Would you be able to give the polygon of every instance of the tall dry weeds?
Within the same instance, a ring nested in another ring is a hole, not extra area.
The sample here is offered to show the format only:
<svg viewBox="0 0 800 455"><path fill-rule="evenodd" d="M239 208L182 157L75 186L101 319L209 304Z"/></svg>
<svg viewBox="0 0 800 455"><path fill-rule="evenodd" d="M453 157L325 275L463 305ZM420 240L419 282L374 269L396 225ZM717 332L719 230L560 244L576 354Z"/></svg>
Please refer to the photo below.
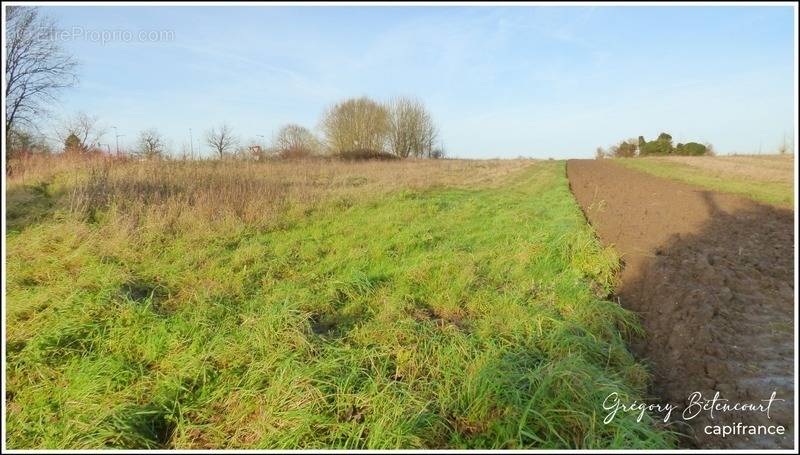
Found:
<svg viewBox="0 0 800 455"><path fill-rule="evenodd" d="M250 225L271 225L290 213L305 213L332 201L349 204L403 189L422 189L438 186L446 186L467 188L488 186L501 183L505 177L521 168L520 161L500 160L482 161L460 160L350 161L318 159L257 162L253 161L192 161L111 159L106 157L76 157L54 156L33 159L15 164L15 171L8 179L9 186L35 184L42 181L57 183L65 208L71 213L91 219L101 215L112 216L132 226L155 223L190 224L214 222L231 219Z"/></svg>

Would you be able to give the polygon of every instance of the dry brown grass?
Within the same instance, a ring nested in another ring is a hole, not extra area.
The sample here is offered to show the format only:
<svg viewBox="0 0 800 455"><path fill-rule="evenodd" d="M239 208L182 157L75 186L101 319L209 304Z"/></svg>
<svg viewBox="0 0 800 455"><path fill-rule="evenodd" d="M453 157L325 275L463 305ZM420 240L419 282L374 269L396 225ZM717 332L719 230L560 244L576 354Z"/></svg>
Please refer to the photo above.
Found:
<svg viewBox="0 0 800 455"><path fill-rule="evenodd" d="M242 221L247 225L271 225L287 214L306 213L328 203L343 206L403 189L417 190L439 186L470 188L498 185L507 177L533 161L525 160L412 160L390 161L345 161L320 159L258 162L252 161L148 161L97 158L58 157L33 157L15 164L7 182L7 192L47 182L70 212L91 218L99 215L116 217L130 227L156 223L161 228L171 231L181 226L229 220Z"/></svg>
<svg viewBox="0 0 800 455"><path fill-rule="evenodd" d="M630 168L665 178L673 179L714 190L738 194L754 200L788 208L794 206L794 155L736 155L735 156L695 157L649 157L630 159L616 159L615 162Z"/></svg>
<svg viewBox="0 0 800 455"><path fill-rule="evenodd" d="M660 160L678 163L709 171L720 176L740 177L756 181L792 183L794 176L794 155L788 154L786 155L739 155L710 157L706 156L694 157L685 156L655 157L646 159Z"/></svg>

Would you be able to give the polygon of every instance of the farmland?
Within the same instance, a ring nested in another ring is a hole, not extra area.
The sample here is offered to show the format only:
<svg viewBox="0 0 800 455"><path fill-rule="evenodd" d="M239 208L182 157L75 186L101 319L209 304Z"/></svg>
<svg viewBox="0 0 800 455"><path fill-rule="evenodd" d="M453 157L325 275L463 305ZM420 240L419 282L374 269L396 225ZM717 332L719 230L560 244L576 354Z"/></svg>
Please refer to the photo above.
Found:
<svg viewBox="0 0 800 455"><path fill-rule="evenodd" d="M796 129L797 5L561 5L534 1L524 5L242 4L61 4L16 1L4 8L3 433L2 451L485 451L650 451L797 449Z"/></svg>
<svg viewBox="0 0 800 455"><path fill-rule="evenodd" d="M622 305L640 315L647 336L630 344L635 355L653 367L654 379L653 394L663 400L680 403L696 391L710 397L719 392L723 398L735 402L767 400L773 392L781 400L768 415L732 413L687 419L688 446L710 448L786 448L792 445L793 399L793 358L794 266L791 252L794 245L793 211L674 180L654 177L619 165L619 160L570 160L567 167L571 188L604 245L613 245L624 263L616 293ZM785 426L787 434L732 438L719 437L705 431L709 425L738 422Z"/></svg>
<svg viewBox="0 0 800 455"><path fill-rule="evenodd" d="M675 435L646 415L620 414L606 426L600 404L613 391L630 401L644 398L650 379L647 368L632 357L627 342L642 330L636 316L610 299L620 263L614 250L599 243L570 192L562 160L347 162L318 160L257 163L229 162L65 161L26 162L7 183L7 427L9 448L321 448L669 448L676 443Z"/></svg>
<svg viewBox="0 0 800 455"><path fill-rule="evenodd" d="M690 157L673 156L669 157L648 157L633 159L617 159L617 163L633 169L654 175L708 188L714 190L736 194L758 201L789 208L794 206L794 156L790 154L783 155L746 155L710 157L706 156Z"/></svg>

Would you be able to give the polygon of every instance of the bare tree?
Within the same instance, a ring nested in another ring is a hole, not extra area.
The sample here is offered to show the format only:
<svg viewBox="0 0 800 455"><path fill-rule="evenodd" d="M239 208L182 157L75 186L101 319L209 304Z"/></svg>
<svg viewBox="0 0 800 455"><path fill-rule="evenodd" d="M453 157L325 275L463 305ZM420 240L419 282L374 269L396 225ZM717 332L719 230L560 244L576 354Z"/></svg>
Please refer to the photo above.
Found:
<svg viewBox="0 0 800 455"><path fill-rule="evenodd" d="M389 113L386 107L366 97L349 99L332 106L323 116L321 127L324 133L327 147L333 154L346 155L354 154L365 155L378 155L384 153L390 129Z"/></svg>
<svg viewBox="0 0 800 455"><path fill-rule="evenodd" d="M65 144L64 152L88 152L95 148L105 133L105 128L99 125L97 117L87 115L86 113L80 112L74 116L63 121L61 125L56 131L56 135L61 142Z"/></svg>
<svg viewBox="0 0 800 455"><path fill-rule="evenodd" d="M163 156L165 148L165 140L157 130L153 128L142 131L140 134L138 141L138 152L139 156L149 159L155 159Z"/></svg>
<svg viewBox="0 0 800 455"><path fill-rule="evenodd" d="M77 80L75 72L77 64L73 57L65 52L58 43L46 32L55 30L55 23L48 18L40 15L36 8L16 6L8 6L7 10L5 87L6 109L6 141L9 141L11 132L18 128L33 125L36 116L44 111L43 105L53 101L60 89L74 85Z"/></svg>
<svg viewBox="0 0 800 455"><path fill-rule="evenodd" d="M390 127L389 144L391 151L400 158L415 157L433 157L434 146L438 133L431 116L420 101L410 98L398 97L390 100L388 106Z"/></svg>
<svg viewBox="0 0 800 455"><path fill-rule="evenodd" d="M280 156L285 158L310 156L318 153L320 146L319 141L309 129L295 124L289 124L281 128L275 136L273 140L272 148Z"/></svg>
<svg viewBox="0 0 800 455"><path fill-rule="evenodd" d="M233 134L232 128L226 124L223 124L218 127L210 129L206 134L206 143L217 153L219 158L222 159L226 153L234 149L238 141Z"/></svg>

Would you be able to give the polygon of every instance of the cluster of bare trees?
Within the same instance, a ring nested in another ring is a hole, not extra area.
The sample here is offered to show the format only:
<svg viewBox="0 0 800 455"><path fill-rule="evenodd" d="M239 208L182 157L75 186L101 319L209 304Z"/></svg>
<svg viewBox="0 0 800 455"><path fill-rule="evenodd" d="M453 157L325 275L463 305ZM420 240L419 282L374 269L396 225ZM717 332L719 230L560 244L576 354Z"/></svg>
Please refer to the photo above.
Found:
<svg viewBox="0 0 800 455"><path fill-rule="evenodd" d="M382 104L365 97L348 99L335 104L325 111L320 122L322 140L308 128L295 124L288 124L279 129L266 149L258 145L239 147L240 140L234 133L233 128L225 123L207 130L204 143L213 151L216 158L221 159L232 157L258 159L269 157L282 158L299 158L322 155L356 158L391 157L441 158L443 154L442 148L437 148L438 132L430 114L421 102L415 99L399 97ZM155 130L146 130L139 136L139 156L150 158L163 156L164 141Z"/></svg>
<svg viewBox="0 0 800 455"><path fill-rule="evenodd" d="M363 97L343 101L334 105L324 113L321 123L321 128L325 137L325 144L329 153L341 156L358 156L365 157L389 154L400 158L417 157L426 157L437 158L442 156L442 150L434 148L438 137L438 131L429 113L421 102L411 98L397 97L384 104Z"/></svg>
<svg viewBox="0 0 800 455"><path fill-rule="evenodd" d="M81 112L69 118L62 120L55 130L55 135L60 144L63 144L63 152L69 154L79 154L107 152L111 152L111 144L100 142L108 131L108 127L100 123L99 118ZM128 154L145 159L154 159L166 157L167 149L167 142L162 134L155 128L144 129L139 133L133 150Z"/></svg>
<svg viewBox="0 0 800 455"><path fill-rule="evenodd" d="M348 99L334 104L324 112L319 124L321 138L305 127L295 124L285 125L275 134L269 147L262 153L259 145L257 157L297 158L320 155L354 158L392 157L401 158L440 158L444 156L443 148L437 145L439 134L430 114L421 101L412 98L402 97L393 98L386 103L380 103L366 97ZM232 135L229 128L213 129L207 137L207 142L222 158L234 145L225 146L223 139ZM242 149L239 154L253 157L252 153L248 154Z"/></svg>

